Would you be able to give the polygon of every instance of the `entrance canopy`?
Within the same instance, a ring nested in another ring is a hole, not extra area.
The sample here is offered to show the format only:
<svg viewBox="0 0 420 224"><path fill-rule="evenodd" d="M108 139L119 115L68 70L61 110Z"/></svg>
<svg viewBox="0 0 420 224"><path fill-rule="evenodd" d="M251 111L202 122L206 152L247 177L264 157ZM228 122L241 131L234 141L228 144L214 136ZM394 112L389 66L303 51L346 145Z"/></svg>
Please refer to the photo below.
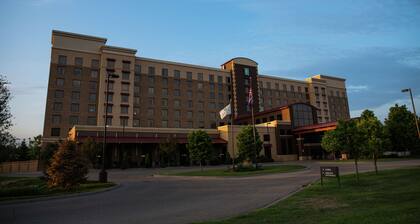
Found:
<svg viewBox="0 0 420 224"><path fill-rule="evenodd" d="M167 141L169 139L173 139L177 143L183 144L187 143L188 134L198 129L170 128L158 128L136 127L115 127L111 126L107 128L107 142L110 143L159 143ZM104 127L98 126L89 126L75 125L69 132L68 139L80 142L85 141L88 137L98 142L103 141L104 131ZM210 135L213 144L226 144L227 142L219 137L219 132L215 129L201 129Z"/></svg>

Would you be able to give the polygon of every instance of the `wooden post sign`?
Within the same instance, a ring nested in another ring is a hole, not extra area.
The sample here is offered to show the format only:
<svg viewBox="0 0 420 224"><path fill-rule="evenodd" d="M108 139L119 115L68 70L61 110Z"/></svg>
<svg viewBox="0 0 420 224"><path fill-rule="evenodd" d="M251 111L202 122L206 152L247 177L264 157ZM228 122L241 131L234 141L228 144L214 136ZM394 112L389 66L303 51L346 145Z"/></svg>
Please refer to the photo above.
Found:
<svg viewBox="0 0 420 224"><path fill-rule="evenodd" d="M323 185L323 178L326 177L336 177L338 182L339 186L341 186L339 172L339 168L337 167L320 167L321 183L322 187Z"/></svg>

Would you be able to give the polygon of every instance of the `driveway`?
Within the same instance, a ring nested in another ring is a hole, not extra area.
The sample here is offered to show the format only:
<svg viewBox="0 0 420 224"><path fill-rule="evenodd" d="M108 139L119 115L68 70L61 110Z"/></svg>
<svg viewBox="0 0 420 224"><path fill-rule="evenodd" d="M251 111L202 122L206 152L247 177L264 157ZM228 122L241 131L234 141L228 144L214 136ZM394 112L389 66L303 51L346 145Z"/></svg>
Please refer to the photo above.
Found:
<svg viewBox="0 0 420 224"><path fill-rule="evenodd" d="M254 177L232 178L163 177L155 177L151 175L163 170L155 169L110 170L109 177L110 181L118 182L122 186L114 190L101 193L75 197L25 203L0 204L0 223L104 223L185 223L230 217L260 208L288 195L319 178L319 165L336 165L340 167L340 173L346 173L353 172L353 163L344 162L332 163L322 163L315 161L288 162L288 164L301 164L306 166L310 169L292 173L274 174ZM383 162L379 163L379 169L390 169L420 165L420 159L403 161ZM361 171L369 171L374 169L372 163L363 162L359 165ZM92 172L90 177L96 178L97 173ZM198 168L175 168L187 170Z"/></svg>

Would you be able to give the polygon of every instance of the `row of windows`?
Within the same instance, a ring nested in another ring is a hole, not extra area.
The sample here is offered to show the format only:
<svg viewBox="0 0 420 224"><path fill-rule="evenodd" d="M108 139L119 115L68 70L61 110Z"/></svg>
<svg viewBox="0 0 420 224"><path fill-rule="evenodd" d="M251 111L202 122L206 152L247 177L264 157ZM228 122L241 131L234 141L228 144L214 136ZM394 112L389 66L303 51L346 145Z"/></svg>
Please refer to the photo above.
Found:
<svg viewBox="0 0 420 224"><path fill-rule="evenodd" d="M84 61L82 57L75 57L74 60L74 65L77 66L82 67L84 65ZM63 55L59 55L58 58L58 64L61 65L67 65L67 56ZM99 60L96 59L92 59L91 62L91 67L94 68L99 68Z"/></svg>
<svg viewBox="0 0 420 224"><path fill-rule="evenodd" d="M53 125L57 125L61 124L62 120L62 116L60 115L52 115L52 123ZM68 120L70 125L75 125L79 124L79 117L77 116L72 116L74 115L70 116L69 115ZM87 118L86 123L88 125L96 125L97 121L96 122L96 117L95 117L92 116Z"/></svg>
<svg viewBox="0 0 420 224"><path fill-rule="evenodd" d="M306 93L308 93L309 92L308 87L305 87L297 86L297 88L295 89L295 86L294 85L290 85L288 89L288 87L287 84L283 84L282 87L283 87L282 89L283 91L287 91L296 92L295 90L299 93L303 91L303 87ZM270 82L265 82L265 86L263 83L263 81L259 81L259 86L260 88L273 89L271 84L273 84ZM280 84L275 82L274 89L279 90L280 90Z"/></svg>
<svg viewBox="0 0 420 224"><path fill-rule="evenodd" d="M53 111L58 112L59 112L63 110L63 103L61 102L54 102L53 105ZM78 103L71 103L70 106L70 111L73 112L80 112L80 104ZM88 112L92 113L96 112L96 105L94 104L88 104Z"/></svg>

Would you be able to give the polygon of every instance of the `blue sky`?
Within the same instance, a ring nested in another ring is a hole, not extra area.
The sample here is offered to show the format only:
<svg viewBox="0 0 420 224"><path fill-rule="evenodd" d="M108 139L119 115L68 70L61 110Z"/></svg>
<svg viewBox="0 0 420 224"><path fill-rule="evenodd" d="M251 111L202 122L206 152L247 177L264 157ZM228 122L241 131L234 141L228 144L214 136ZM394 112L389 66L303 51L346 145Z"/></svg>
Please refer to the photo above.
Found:
<svg viewBox="0 0 420 224"><path fill-rule="evenodd" d="M400 93L401 88L411 87L415 94L416 103L420 109L420 0L374 1L300 1L286 1L243 0L139 1L15 0L1 0L0 5L0 74L6 75L11 84L13 99L11 104L14 121L13 133L20 138L29 137L42 133L50 59L51 29L57 29L109 38L107 44L138 49L137 55L141 56L216 67L232 57L243 56L251 58L259 62L259 73L299 79L318 73L346 77L351 115L357 117L364 108L373 109L382 120L386 115L389 107L395 103L408 104L408 95Z"/></svg>

